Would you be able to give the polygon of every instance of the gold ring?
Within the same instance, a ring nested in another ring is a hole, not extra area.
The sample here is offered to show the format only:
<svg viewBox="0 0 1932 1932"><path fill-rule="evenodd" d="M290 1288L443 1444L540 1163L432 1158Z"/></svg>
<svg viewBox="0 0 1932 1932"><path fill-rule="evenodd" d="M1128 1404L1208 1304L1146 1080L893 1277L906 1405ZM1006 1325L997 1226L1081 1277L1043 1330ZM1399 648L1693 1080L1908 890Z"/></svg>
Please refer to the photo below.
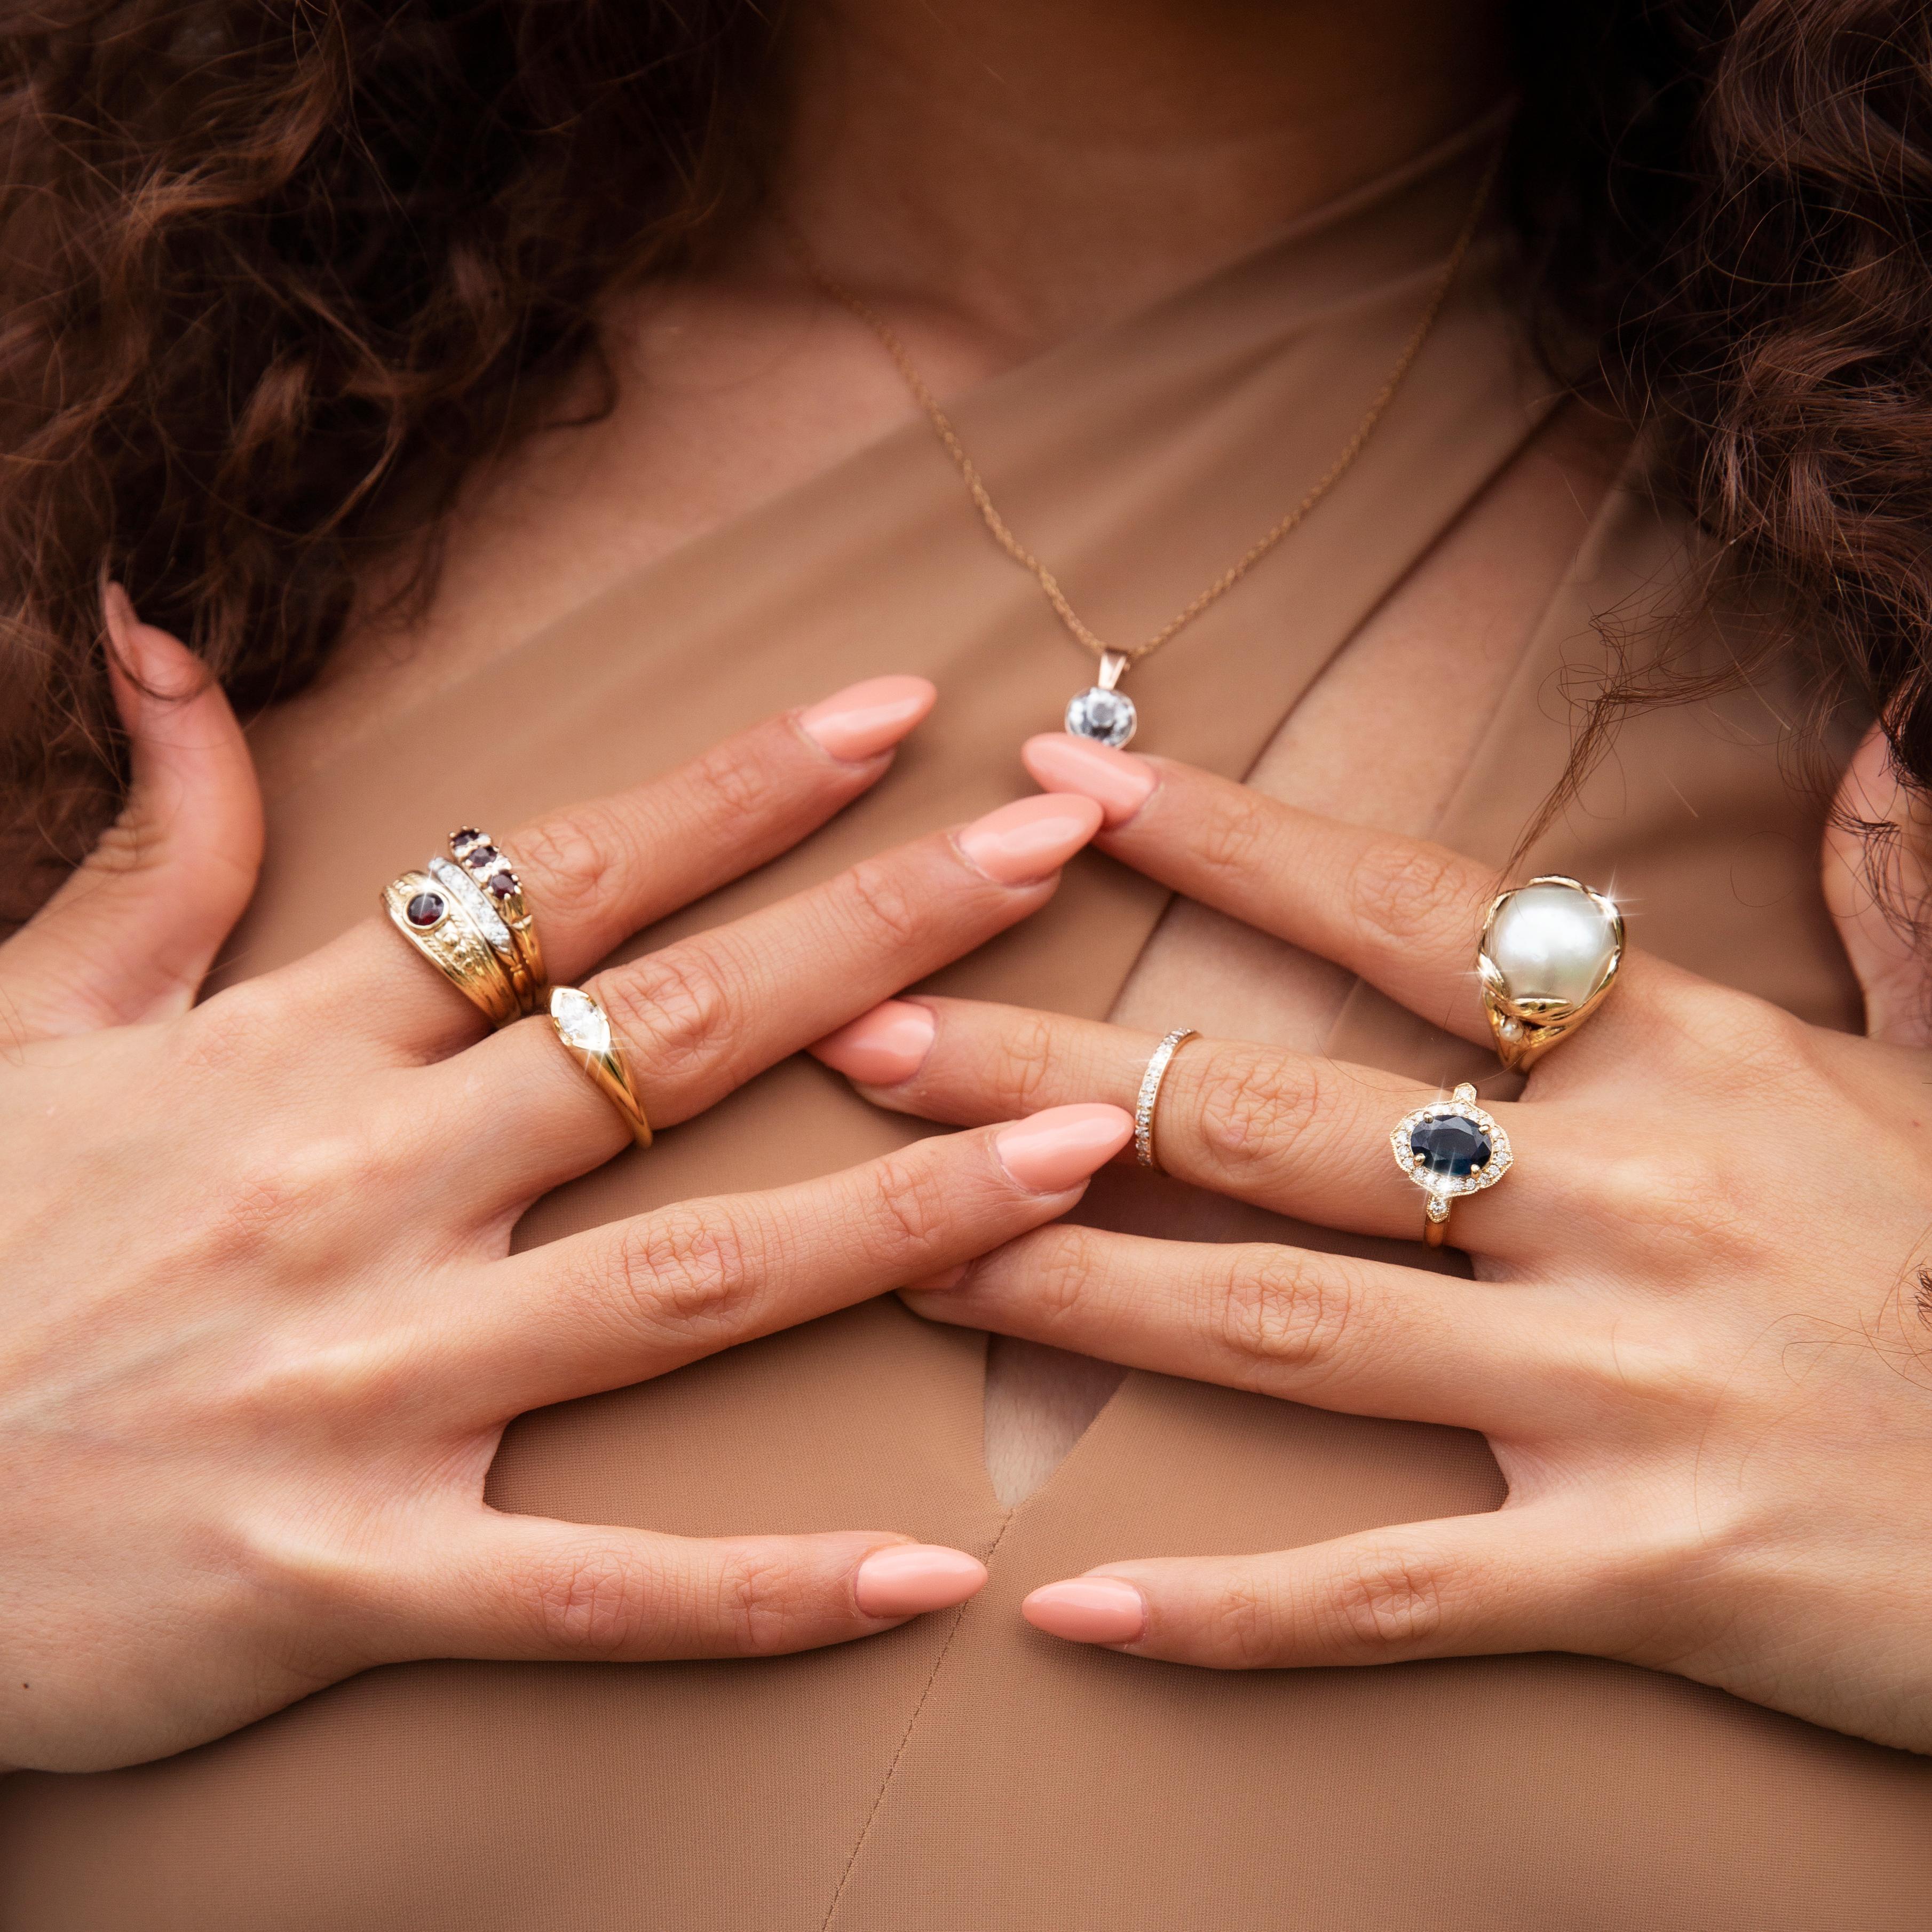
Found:
<svg viewBox="0 0 1932 1932"><path fill-rule="evenodd" d="M402 873L384 889L383 903L392 922L413 946L487 1016L494 1027L500 1028L520 1016L521 1007L518 991L501 957L454 896L426 870Z"/></svg>
<svg viewBox="0 0 1932 1932"><path fill-rule="evenodd" d="M1144 1168L1159 1169L1154 1148L1154 1122L1160 1090L1170 1064L1180 1045L1196 1034L1196 1029L1184 1027L1170 1031L1159 1042L1146 1066L1136 1099L1134 1117L1134 1143L1138 1164Z"/></svg>
<svg viewBox="0 0 1932 1932"><path fill-rule="evenodd" d="M548 991L544 959L536 927L519 878L510 861L485 833L470 826L452 832L448 842L451 854L482 899L505 927L515 962L512 976L527 987L524 1010L532 1013L543 1006Z"/></svg>
<svg viewBox="0 0 1932 1932"><path fill-rule="evenodd" d="M1467 1083L1456 1087L1450 1100L1430 1103L1406 1115L1390 1132L1396 1164L1426 1195L1424 1236L1427 1246L1439 1248L1447 1238L1451 1207L1455 1198L1495 1185L1508 1172L1514 1160L1506 1132L1490 1114L1477 1104L1477 1089Z"/></svg>
<svg viewBox="0 0 1932 1932"><path fill-rule="evenodd" d="M1478 971L1498 1057L1510 1070L1526 1072L1542 1055L1592 1014L1608 994L1621 962L1625 933L1622 915L1612 901L1564 875L1542 875L1496 897L1487 910L1479 949Z"/></svg>
<svg viewBox="0 0 1932 1932"><path fill-rule="evenodd" d="M653 1135L637 1095L625 1058L604 1010L592 994L580 988L560 986L550 990L549 1014L558 1040L623 1118L638 1146L649 1148Z"/></svg>

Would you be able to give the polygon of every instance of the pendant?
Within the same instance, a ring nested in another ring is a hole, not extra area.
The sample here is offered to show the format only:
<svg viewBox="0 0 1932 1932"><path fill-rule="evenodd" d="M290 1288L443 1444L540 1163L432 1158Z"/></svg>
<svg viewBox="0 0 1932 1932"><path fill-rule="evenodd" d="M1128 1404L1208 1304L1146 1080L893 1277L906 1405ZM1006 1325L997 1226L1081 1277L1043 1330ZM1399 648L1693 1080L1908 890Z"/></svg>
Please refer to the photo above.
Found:
<svg viewBox="0 0 1932 1932"><path fill-rule="evenodd" d="M1114 748L1124 748L1134 736L1138 720L1133 701L1117 689L1118 681L1132 662L1125 652L1108 649L1100 655L1099 682L1078 693L1067 704L1064 728L1070 734L1082 736Z"/></svg>

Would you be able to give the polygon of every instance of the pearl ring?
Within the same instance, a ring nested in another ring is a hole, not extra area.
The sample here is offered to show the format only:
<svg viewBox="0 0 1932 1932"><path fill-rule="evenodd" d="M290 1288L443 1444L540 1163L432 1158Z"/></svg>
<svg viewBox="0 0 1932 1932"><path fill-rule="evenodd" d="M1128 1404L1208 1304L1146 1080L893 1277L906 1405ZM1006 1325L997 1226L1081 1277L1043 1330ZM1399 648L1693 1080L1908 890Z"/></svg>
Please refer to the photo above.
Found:
<svg viewBox="0 0 1932 1932"><path fill-rule="evenodd" d="M1543 875L1496 897L1488 908L1477 962L1484 1002L1501 1060L1511 1071L1526 1072L1538 1058L1596 1010L1611 989L1624 946L1622 915L1611 901L1565 875Z"/></svg>

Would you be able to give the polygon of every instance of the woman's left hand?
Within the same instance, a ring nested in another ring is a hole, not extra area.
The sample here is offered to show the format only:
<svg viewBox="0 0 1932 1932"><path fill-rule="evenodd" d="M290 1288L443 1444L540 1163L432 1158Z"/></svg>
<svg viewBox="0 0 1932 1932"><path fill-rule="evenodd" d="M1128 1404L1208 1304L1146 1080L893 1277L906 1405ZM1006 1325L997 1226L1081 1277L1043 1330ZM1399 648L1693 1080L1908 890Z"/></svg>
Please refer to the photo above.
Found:
<svg viewBox="0 0 1932 1932"><path fill-rule="evenodd" d="M1570 1650L1670 1670L1856 1736L1932 1752L1932 1053L1904 1042L1922 1009L1878 968L1865 973L1874 1018L1898 1014L1890 1040L1831 1032L1632 950L1603 1009L1538 1067L1520 1101L1493 1106L1515 1154L1502 1183L1457 1202L1450 1238L1474 1257L1475 1280L1277 1245L1168 1243L1054 1224L908 1298L922 1315L1322 1407L1480 1430L1509 1485L1497 1512L1390 1527L1268 1555L1120 1561L1034 1593L1026 1613L1043 1630L1140 1655L1219 1666L1345 1665L1467 1654ZM1466 1040L1490 1041L1472 960L1492 875L1450 851L1313 817L1192 768L1050 740L1028 748L1058 790L1088 789L1108 813L1102 848L1168 886L1340 964ZM1390 1130L1403 1114L1438 1097L1390 1072L1229 1042L1191 1039L1172 1062L1156 1123L1160 1163L1180 1179L1310 1222L1372 1235L1419 1237L1424 1199L1391 1158ZM1120 1028L958 1000L892 1001L817 1049L883 1106L954 1124L981 1124L1078 1100L1132 1103L1155 1040ZM1883 951L1873 920L1852 919L1853 956Z"/></svg>

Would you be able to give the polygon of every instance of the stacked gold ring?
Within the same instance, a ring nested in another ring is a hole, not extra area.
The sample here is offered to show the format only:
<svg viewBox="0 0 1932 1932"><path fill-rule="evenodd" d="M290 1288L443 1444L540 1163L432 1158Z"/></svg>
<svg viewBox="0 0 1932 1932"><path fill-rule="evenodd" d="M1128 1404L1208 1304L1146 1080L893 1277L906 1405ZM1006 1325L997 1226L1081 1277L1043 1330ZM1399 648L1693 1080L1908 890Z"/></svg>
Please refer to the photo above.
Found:
<svg viewBox="0 0 1932 1932"><path fill-rule="evenodd" d="M398 930L498 1028L543 1008L548 992L542 954L534 923L514 869L486 835L471 827L451 834L448 856L434 856L423 868L403 873L384 890L385 907Z"/></svg>

